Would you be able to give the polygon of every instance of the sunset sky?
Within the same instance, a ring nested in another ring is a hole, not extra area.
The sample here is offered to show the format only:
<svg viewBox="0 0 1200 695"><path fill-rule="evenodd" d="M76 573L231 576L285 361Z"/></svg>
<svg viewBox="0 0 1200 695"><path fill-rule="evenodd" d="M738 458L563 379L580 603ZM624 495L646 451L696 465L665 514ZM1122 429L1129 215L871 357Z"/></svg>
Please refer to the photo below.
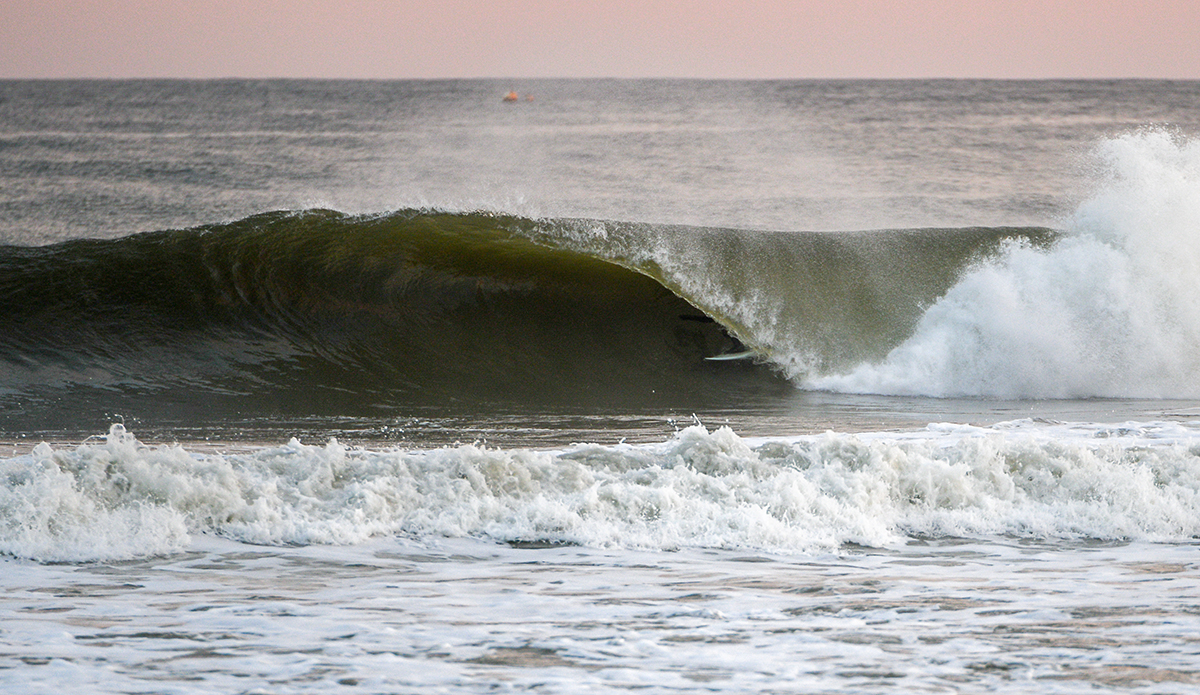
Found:
<svg viewBox="0 0 1200 695"><path fill-rule="evenodd" d="M1037 78L1200 78L1200 2L1192 0L663 0L15 0L0 6L0 78L119 77L312 77L335 78L554 77L867 78L940 77Z"/></svg>

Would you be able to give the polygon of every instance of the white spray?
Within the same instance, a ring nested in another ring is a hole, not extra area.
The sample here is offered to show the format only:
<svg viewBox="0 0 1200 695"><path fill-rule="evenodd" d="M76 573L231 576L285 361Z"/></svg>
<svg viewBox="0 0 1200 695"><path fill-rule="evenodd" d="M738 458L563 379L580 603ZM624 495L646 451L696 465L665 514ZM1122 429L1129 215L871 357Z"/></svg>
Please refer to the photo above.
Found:
<svg viewBox="0 0 1200 695"><path fill-rule="evenodd" d="M995 261L972 270L925 313L913 335L878 364L862 365L849 373L810 379L807 388L849 392L944 396L961 395L1046 398L1109 397L1200 397L1200 143L1155 129L1102 142L1094 153L1101 173L1098 191L1066 221L1066 237L1047 251L1014 243Z"/></svg>

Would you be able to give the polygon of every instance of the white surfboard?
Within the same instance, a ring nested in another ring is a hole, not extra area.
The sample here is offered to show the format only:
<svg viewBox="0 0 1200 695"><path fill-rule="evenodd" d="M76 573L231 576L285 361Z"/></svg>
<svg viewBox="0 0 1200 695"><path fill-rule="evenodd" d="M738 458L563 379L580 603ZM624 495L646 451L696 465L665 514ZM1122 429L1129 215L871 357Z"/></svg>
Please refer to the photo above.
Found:
<svg viewBox="0 0 1200 695"><path fill-rule="evenodd" d="M714 356L704 358L709 361L729 361L747 359L752 358L756 353L750 349L745 351L736 353L730 353Z"/></svg>

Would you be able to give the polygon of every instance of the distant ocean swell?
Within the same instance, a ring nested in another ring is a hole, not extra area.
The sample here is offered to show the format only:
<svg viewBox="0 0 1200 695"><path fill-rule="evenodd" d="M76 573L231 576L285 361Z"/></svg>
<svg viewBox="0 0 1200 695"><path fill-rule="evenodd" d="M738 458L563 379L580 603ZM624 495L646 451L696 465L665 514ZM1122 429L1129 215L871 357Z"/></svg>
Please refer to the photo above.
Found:
<svg viewBox="0 0 1200 695"><path fill-rule="evenodd" d="M358 543L374 536L481 537L499 541L658 549L718 547L786 553L836 550L845 543L888 545L912 536L1005 534L1020 538L1188 541L1200 534L1200 457L1194 429L1168 424L1126 427L1041 425L1025 421L984 428L943 425L905 435L826 434L773 442L746 441L727 429L687 428L660 445L580 445L556 451L502 450L470 445L421 451L349 449L333 441L320 448L293 442L244 454L198 454L177 446L146 447L117 424L106 437L72 449L40 444L30 453L0 462L0 552L45 561L107 560L176 552L186 548L192 533L209 533L258 544Z"/></svg>

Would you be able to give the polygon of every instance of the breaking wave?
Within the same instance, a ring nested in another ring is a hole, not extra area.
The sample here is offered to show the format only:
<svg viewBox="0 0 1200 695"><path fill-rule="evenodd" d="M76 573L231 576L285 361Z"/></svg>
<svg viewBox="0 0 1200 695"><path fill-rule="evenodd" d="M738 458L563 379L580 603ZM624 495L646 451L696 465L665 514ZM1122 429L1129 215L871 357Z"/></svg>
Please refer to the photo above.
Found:
<svg viewBox="0 0 1200 695"><path fill-rule="evenodd" d="M910 334L924 307L952 286L962 270L1013 241L1045 245L1054 235L1041 229L902 230L836 234L766 232L410 210L366 217L321 210L264 214L227 224L101 240L0 249L0 395L6 415L27 431L41 415L79 423L83 412L123 412L150 419L157 413L180 417L292 413L354 415L412 406L480 408L565 403L586 407L681 407L794 388L783 377L825 372L880 357Z"/></svg>
<svg viewBox="0 0 1200 695"><path fill-rule="evenodd" d="M362 217L322 209L267 213L228 223L106 240L78 240L46 247L0 247L0 412L16 431L97 421L98 413L129 412L142 420L282 414L371 415L418 407L479 411L567 404L579 409L701 408L777 395L793 388L877 394L1019 398L1190 398L1200 391L1200 145L1157 130L1106 140L1097 151L1098 188L1057 231L1041 228L972 228L816 233L704 228L642 223L411 210Z"/></svg>
<svg viewBox="0 0 1200 695"><path fill-rule="evenodd" d="M867 362L842 373L806 379L808 387L848 392L938 396L1191 398L1200 395L1200 261L1200 142L1182 140L1162 131L1149 131L1105 141L1094 154L1101 181L1098 190L1067 220L1062 238L1046 249L1011 243L997 256L969 271L923 314L912 335L881 360Z"/></svg>
<svg viewBox="0 0 1200 695"><path fill-rule="evenodd" d="M721 547L785 553L834 551L848 543L883 546L914 536L1008 535L1025 538L1188 541L1200 534L1200 454L1194 425L1154 424L1051 426L1019 421L986 428L937 424L909 434L828 434L775 441L744 440L727 428L710 431L697 424L653 445L579 445L554 451L504 450L471 445L420 451L355 449L331 441L323 447L292 442L238 454L192 453L180 446L146 447L118 424L106 436L73 448L40 444L28 454L0 461L0 552L45 561L90 561L167 554L186 549L193 534L207 533L255 544L346 544L379 536L474 537L506 542L654 549Z"/></svg>

